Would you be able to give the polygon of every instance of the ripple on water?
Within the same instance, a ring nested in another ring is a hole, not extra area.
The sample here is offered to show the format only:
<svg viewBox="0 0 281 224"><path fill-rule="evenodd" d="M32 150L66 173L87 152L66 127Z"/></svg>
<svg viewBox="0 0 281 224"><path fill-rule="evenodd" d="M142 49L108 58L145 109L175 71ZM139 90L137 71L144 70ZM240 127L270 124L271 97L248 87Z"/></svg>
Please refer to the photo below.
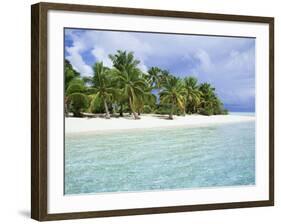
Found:
<svg viewBox="0 0 281 224"><path fill-rule="evenodd" d="M65 141L65 194L135 191L141 191L165 189L174 189L208 187L251 185L255 184L255 122L250 122L196 128L175 128L138 130L109 133L66 136Z"/></svg>

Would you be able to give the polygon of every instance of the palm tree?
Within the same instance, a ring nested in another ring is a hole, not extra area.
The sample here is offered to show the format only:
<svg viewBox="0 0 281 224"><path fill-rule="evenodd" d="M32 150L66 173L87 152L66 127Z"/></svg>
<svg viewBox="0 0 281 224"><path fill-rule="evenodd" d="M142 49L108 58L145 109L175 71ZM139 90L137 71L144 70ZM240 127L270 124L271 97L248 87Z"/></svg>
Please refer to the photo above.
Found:
<svg viewBox="0 0 281 224"><path fill-rule="evenodd" d="M215 97L215 88L210 85L212 84L206 83L202 83L199 87L200 92L201 90L202 96L205 100L208 100Z"/></svg>
<svg viewBox="0 0 281 224"><path fill-rule="evenodd" d="M108 101L110 101L115 90L111 85L110 71L108 68L104 67L102 62L97 62L93 67L94 76L92 78L92 85L89 92L97 94L94 100L98 97L102 99L104 107L106 114L106 119L110 119L110 115L108 107Z"/></svg>
<svg viewBox="0 0 281 224"><path fill-rule="evenodd" d="M160 74L159 81L159 86L161 86L167 83L171 77L172 76L168 70L164 69L163 71L162 69Z"/></svg>
<svg viewBox="0 0 281 224"><path fill-rule="evenodd" d="M160 68L156 67L151 67L148 71L148 80L150 84L150 86L157 89L160 88L160 84L161 72L162 72Z"/></svg>
<svg viewBox="0 0 281 224"><path fill-rule="evenodd" d="M84 92L85 88L83 80L81 78L79 73L74 69L69 61L65 59L64 64L64 89L65 93L64 108L65 116L68 116L70 109L71 98L72 99L74 99L74 97L70 97L71 94L76 93L80 93ZM81 116L80 112L77 111L77 113L72 111L74 114L74 116L78 115Z"/></svg>
<svg viewBox="0 0 281 224"><path fill-rule="evenodd" d="M192 77L188 77L183 80L186 91L186 101L187 99L186 108L186 112L191 113L196 113L197 111L198 106L200 105L201 93L197 84L197 80L196 78L191 76Z"/></svg>
<svg viewBox="0 0 281 224"><path fill-rule="evenodd" d="M120 71L125 70L131 67L136 67L139 65L140 61L135 59L133 53L134 52L129 52L125 51L117 50L117 53L113 55L111 54L110 53L109 57L112 61L114 67Z"/></svg>
<svg viewBox="0 0 281 224"><path fill-rule="evenodd" d="M170 105L170 110L169 119L173 119L173 115L176 108L177 106L183 113L185 109L185 94L186 92L183 84L179 78L173 76L169 76L171 77L163 84L163 90L161 90L160 95L160 99L162 103Z"/></svg>
<svg viewBox="0 0 281 224"><path fill-rule="evenodd" d="M68 87L71 82L76 79L80 79L80 75L72 66L69 61L65 59L64 64L64 80L65 78L64 85L66 91Z"/></svg>
<svg viewBox="0 0 281 224"><path fill-rule="evenodd" d="M133 52L130 52L118 50L115 54L109 56L113 64L112 68L105 67L102 62L97 62L93 67L93 71L94 75L90 77L81 77L79 73L73 68L69 61L65 60L64 72L65 76L65 114L67 117L69 110L75 116L83 116L82 112L88 110L94 113L105 112L105 117L110 119L110 112L118 110L122 117L123 111L129 111L135 119L139 119L140 112L150 113L157 109L157 113L169 114L169 118L172 119L174 114L179 112L198 113L206 115L219 114L227 114L227 110L224 109L222 103L216 94L215 89L208 83L198 84L196 77L189 77L182 79L176 77L170 74L168 70L164 70L157 67L151 67L146 74L138 68L140 61L135 59Z"/></svg>
<svg viewBox="0 0 281 224"><path fill-rule="evenodd" d="M116 108L114 108L119 110L119 116L122 117L123 117L123 110L126 109L126 105L128 101L128 97L126 96L122 90L123 84L119 76L120 75L120 71L115 68L111 68L113 69L110 69L111 82L113 87L115 88L115 91L112 99L114 103Z"/></svg>
<svg viewBox="0 0 281 224"><path fill-rule="evenodd" d="M147 85L144 90L142 95L140 95L137 99L135 104L138 115L140 115L140 113L144 111L144 108L149 109L149 111L152 111L154 107L155 103L156 105L157 97L151 92L152 90L152 86L151 88L147 82Z"/></svg>
<svg viewBox="0 0 281 224"><path fill-rule="evenodd" d="M222 113L222 104L218 98L215 93L215 88L213 87L208 83L204 83L199 86L199 90L201 91L202 95L201 104L200 109L202 114L206 115L210 115L215 114Z"/></svg>
<svg viewBox="0 0 281 224"><path fill-rule="evenodd" d="M142 76L142 72L137 67L139 61L135 59L132 52L127 53L126 51L117 51L117 54L113 55L109 55L109 56L113 63L113 66L117 69L114 72L117 79L122 92L122 97L128 99L128 103L132 113L135 119L141 119L136 112L136 105L137 103L145 93L145 91L147 84L145 80Z"/></svg>
<svg viewBox="0 0 281 224"><path fill-rule="evenodd" d="M80 93L78 92L74 92L76 93L73 93L68 96L68 100L67 102L69 106L70 111L72 112L74 117L81 117L84 115L81 112L88 107L88 98L86 94Z"/></svg>
<svg viewBox="0 0 281 224"><path fill-rule="evenodd" d="M147 84L143 78L140 78L140 74L141 72L140 70L136 68L132 68L132 69L121 72L119 72L118 77L121 83L123 96L127 96L129 106L133 115L135 119L140 119L140 118L136 112L137 107L137 103L142 100L144 95L145 95L145 90L147 86Z"/></svg>
<svg viewBox="0 0 281 224"><path fill-rule="evenodd" d="M76 78L69 82L68 85L68 86L65 92L65 115L68 116L68 112L70 111L72 112L74 117L81 117L82 115L82 110L86 108L88 104L88 97L86 94L86 88L82 79Z"/></svg>

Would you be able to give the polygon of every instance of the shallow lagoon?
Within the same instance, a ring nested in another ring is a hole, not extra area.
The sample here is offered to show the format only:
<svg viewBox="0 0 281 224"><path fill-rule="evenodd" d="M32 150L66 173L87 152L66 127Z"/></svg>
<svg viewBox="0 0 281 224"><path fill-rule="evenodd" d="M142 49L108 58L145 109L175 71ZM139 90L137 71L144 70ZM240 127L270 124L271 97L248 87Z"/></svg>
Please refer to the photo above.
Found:
<svg viewBox="0 0 281 224"><path fill-rule="evenodd" d="M65 194L101 193L106 192L121 192L162 190L207 187L230 186L251 185L255 184L255 121L241 123L217 125L205 127L188 128L184 127L174 128L149 129L106 132L102 133L74 134L65 136Z"/></svg>

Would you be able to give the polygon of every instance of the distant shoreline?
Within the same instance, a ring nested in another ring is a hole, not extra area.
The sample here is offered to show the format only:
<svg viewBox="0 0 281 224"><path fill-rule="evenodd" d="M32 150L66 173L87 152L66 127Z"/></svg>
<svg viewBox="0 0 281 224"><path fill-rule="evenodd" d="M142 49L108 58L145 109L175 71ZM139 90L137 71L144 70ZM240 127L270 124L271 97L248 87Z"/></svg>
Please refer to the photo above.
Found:
<svg viewBox="0 0 281 224"><path fill-rule="evenodd" d="M198 115L174 116L174 120L168 120L166 115L148 114L140 115L141 119L139 120L135 120L130 116L121 117L117 118L112 117L111 119L99 118L79 118L69 117L65 118L65 133L70 134L92 132L100 132L138 129L153 128L176 127L200 127L219 124L236 123L242 122L255 121L255 116L231 115L214 115L210 116Z"/></svg>

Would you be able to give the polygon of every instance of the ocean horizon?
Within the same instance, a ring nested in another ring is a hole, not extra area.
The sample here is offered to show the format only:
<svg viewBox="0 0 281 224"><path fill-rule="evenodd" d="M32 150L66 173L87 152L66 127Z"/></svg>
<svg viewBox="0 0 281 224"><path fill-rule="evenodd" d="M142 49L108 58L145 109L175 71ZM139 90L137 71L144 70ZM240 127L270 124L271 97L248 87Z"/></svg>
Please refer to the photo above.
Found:
<svg viewBox="0 0 281 224"><path fill-rule="evenodd" d="M243 112L239 111L229 111L230 116L231 115L235 115L248 116L255 116L256 113L252 111L241 111Z"/></svg>

